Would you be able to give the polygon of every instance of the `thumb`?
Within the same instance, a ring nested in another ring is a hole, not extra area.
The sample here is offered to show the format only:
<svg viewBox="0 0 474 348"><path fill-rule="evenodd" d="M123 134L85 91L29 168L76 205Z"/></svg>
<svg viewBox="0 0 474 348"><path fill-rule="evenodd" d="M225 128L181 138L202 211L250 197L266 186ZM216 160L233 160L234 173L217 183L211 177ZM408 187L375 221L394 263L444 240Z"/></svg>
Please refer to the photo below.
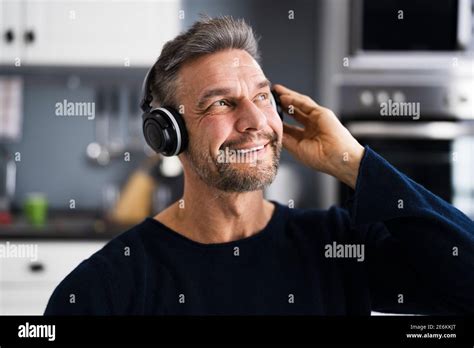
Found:
<svg viewBox="0 0 474 348"><path fill-rule="evenodd" d="M283 146L291 152L296 154L296 150L298 146L300 140L303 139L304 134L304 130L302 128L284 123L283 124L283 130L284 130L282 142Z"/></svg>
<svg viewBox="0 0 474 348"><path fill-rule="evenodd" d="M294 137L288 134L284 134L283 136L282 143L283 147L288 150L288 151L294 155L296 154L298 145L298 140Z"/></svg>

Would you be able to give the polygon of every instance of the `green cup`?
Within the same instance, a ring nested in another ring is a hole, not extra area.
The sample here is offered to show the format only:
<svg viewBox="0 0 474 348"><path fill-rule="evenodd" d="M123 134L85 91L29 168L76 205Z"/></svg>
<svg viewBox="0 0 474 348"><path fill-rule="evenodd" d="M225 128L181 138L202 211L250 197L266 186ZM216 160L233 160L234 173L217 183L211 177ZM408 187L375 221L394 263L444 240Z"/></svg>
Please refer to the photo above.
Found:
<svg viewBox="0 0 474 348"><path fill-rule="evenodd" d="M44 226L46 220L47 210L47 200L44 194L40 193L31 193L27 195L24 205L24 211L27 221L31 224L35 226L40 227Z"/></svg>

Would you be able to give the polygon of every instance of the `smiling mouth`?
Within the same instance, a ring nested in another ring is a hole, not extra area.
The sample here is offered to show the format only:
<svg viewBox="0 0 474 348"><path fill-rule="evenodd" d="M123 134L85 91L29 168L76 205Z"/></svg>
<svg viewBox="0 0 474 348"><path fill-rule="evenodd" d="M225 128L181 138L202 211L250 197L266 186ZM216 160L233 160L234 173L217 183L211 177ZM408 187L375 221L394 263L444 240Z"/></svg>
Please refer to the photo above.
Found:
<svg viewBox="0 0 474 348"><path fill-rule="evenodd" d="M261 150L264 149L267 144L263 145L262 145L246 149L236 149L237 153L242 154L246 154L252 152L256 152Z"/></svg>

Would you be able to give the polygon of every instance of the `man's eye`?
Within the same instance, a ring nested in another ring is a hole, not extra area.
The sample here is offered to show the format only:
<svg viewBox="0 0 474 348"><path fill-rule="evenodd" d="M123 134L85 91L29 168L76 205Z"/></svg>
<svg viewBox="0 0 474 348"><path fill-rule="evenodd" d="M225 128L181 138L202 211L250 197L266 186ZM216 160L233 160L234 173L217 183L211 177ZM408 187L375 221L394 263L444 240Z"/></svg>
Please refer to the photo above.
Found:
<svg viewBox="0 0 474 348"><path fill-rule="evenodd" d="M219 100L215 102L210 106L227 106L228 104L229 103L225 100Z"/></svg>
<svg viewBox="0 0 474 348"><path fill-rule="evenodd" d="M258 100L260 101L264 101L268 99L268 94L266 93L262 93L263 94L259 94L257 97Z"/></svg>

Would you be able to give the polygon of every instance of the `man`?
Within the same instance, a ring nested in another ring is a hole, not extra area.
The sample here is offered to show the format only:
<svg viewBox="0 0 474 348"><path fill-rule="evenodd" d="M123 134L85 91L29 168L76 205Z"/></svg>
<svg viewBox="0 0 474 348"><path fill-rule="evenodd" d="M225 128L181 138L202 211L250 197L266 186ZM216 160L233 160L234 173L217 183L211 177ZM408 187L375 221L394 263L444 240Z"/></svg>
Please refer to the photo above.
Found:
<svg viewBox="0 0 474 348"><path fill-rule="evenodd" d="M152 87L155 104L182 107L189 138L188 148L178 156L183 164L185 182L183 198L155 216L147 219L111 241L101 250L80 264L54 291L45 314L147 315L154 314L278 314L369 315L372 310L406 313L441 313L445 314L474 313L474 224L469 218L398 171L368 147L361 146L342 125L334 114L308 97L280 85L274 86L284 108L302 127L283 124L270 101L270 85L258 63L258 50L252 29L243 22L225 17L198 21L186 32L166 44L155 66ZM276 174L282 145L301 162L314 169L330 174L354 189L354 195L348 209L333 207L327 211L294 209L264 199L262 189L272 182ZM231 150L238 155L252 155L252 161L221 161L224 150Z"/></svg>

